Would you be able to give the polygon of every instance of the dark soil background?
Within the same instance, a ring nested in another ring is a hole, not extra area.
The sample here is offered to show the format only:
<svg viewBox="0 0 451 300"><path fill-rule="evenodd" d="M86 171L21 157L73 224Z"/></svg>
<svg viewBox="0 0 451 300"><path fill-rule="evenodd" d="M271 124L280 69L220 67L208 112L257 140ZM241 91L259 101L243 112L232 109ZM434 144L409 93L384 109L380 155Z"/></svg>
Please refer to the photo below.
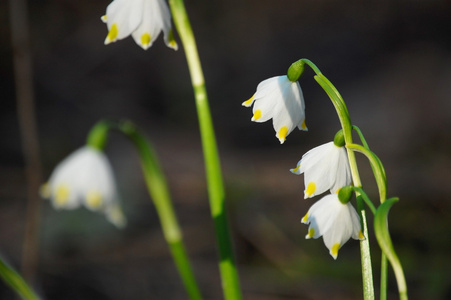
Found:
<svg viewBox="0 0 451 300"><path fill-rule="evenodd" d="M301 58L310 58L336 86L347 103L353 122L362 129L373 151L377 153L385 165L388 179L388 195L401 197L390 213L390 227L394 243L405 269L411 299L451 299L451 201L451 28L450 24L451 2L443 0L366 1L296 0L270 1L226 1L186 0L202 61L219 145L227 190L228 210L244 296L246 300L319 299L362 299L358 242L351 240L340 251L337 261L332 260L322 240L304 240L308 228L299 221L315 200L303 200L303 178L288 172L306 151L332 139L340 125L328 97L315 82L309 69L300 80L305 96L308 132L294 131L281 146L269 122L262 124L250 123L251 111L240 104L255 92L257 84L268 77L284 74L291 63ZM87 132L100 118L128 118L143 128L157 149L167 176L192 263L206 299L221 299L215 240L205 187L204 168L192 91L183 49L176 52L164 46L161 36L148 51L142 50L129 38L104 47L106 27L100 20L109 1L35 0L29 1L29 10L37 122L44 177L48 178L54 166L66 156L84 143ZM114 168L129 224L124 230L117 230L102 217L83 210L56 213L45 200L42 204L38 269L34 285L44 299L187 299L163 238L155 210L147 194L136 153L127 140L113 133L105 150ZM9 18L7 1L0 1L0 8L0 137L0 256L20 270L26 206L26 177L16 105ZM368 163L359 156L362 181L371 196L377 200L377 191ZM380 255L374 236L370 235L377 288ZM396 283L390 269L389 299L397 299ZM14 299L13 294L0 282L0 299Z"/></svg>

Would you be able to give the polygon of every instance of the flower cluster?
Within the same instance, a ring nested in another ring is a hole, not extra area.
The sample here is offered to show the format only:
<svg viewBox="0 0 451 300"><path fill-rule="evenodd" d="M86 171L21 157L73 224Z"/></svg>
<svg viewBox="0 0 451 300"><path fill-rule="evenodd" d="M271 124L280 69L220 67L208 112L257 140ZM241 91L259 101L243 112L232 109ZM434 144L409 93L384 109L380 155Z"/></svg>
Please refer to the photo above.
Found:
<svg viewBox="0 0 451 300"><path fill-rule="evenodd" d="M306 153L291 172L298 175L303 173L305 186L304 198L310 198L330 190L330 194L324 197L314 204L303 218L302 222L309 225L307 239L323 237L324 242L332 257L336 259L338 255L338 251L350 238L357 239L365 239L361 230L360 218L354 208L349 202L349 198L345 201L340 200L338 194L340 189L351 184L351 174L346 150L343 143L338 143L334 141L322 145L311 150ZM281 144L285 142L287 136L297 127L301 130L307 130L305 123L305 106L301 88L297 80L293 81L289 76L277 76L262 81L257 87L256 93L248 100L242 103L243 106L249 107L253 105L253 116L251 120L255 122L264 122L272 119L275 132Z"/></svg>
<svg viewBox="0 0 451 300"><path fill-rule="evenodd" d="M83 205L90 210L104 213L109 221L119 228L125 226L126 221L119 203L117 190L111 166L104 153L90 146L84 146L73 153L57 165L50 177L49 181L41 187L41 195L46 198L50 199L52 204L55 209L75 209Z"/></svg>

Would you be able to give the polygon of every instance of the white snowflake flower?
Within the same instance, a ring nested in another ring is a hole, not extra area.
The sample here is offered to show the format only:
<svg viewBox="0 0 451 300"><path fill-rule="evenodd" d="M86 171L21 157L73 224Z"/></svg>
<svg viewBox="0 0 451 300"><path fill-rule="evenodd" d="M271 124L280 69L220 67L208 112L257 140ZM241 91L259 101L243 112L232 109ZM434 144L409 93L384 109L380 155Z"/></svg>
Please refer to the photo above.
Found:
<svg viewBox="0 0 451 300"><path fill-rule="evenodd" d="M363 240L364 236L361 230L360 218L353 206L349 203L343 204L339 199L337 194L330 194L321 199L313 205L302 219L302 223L306 224L310 224L306 238L306 239L323 237L324 243L329 250L331 256L335 259L337 258L339 249L351 238L358 240Z"/></svg>
<svg viewBox="0 0 451 300"><path fill-rule="evenodd" d="M301 88L298 82L293 82L289 80L287 76L276 76L262 81L257 87L256 93L248 100L242 103L243 106L250 107L253 103L253 116L251 120L255 122L265 122L272 118L273 120L273 126L280 143L283 144L287 136L297 127L301 130L307 130L305 122L305 107L304 100Z"/></svg>
<svg viewBox="0 0 451 300"><path fill-rule="evenodd" d="M102 212L107 215L108 220L118 227L125 227L126 220L118 201L118 195L112 169L110 164L104 153L90 146L84 146L73 153L57 165L51 175L49 180L41 189L41 195L45 198L49 198L52 204L55 209L75 209L82 205L92 211Z"/></svg>
<svg viewBox="0 0 451 300"><path fill-rule="evenodd" d="M137 44L145 50L151 47L153 43L158 37L161 31L163 31L166 45L172 49L177 50L178 46L174 38L171 23L171 15L167 3L163 0L115 0L106 8L106 14L100 19L107 24L109 32L105 40L105 45L127 37L131 35Z"/></svg>
<svg viewBox="0 0 451 300"><path fill-rule="evenodd" d="M344 147L335 146L334 142L330 142L314 148L307 152L298 163L296 168L289 170L293 173L298 175L304 173L304 178L305 188L304 197L309 198L322 193L329 189L331 193L336 193L341 187L351 184L351 174L346 151Z"/></svg>

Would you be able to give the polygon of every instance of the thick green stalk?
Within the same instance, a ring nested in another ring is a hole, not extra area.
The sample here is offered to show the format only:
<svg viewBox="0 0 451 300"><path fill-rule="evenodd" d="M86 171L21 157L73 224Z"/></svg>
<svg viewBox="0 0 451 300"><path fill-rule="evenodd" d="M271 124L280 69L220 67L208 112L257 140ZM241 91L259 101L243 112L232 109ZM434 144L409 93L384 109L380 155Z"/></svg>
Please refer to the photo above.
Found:
<svg viewBox="0 0 451 300"><path fill-rule="evenodd" d="M0 276L6 284L18 294L22 299L27 300L38 300L40 299L34 291L30 288L22 277L12 268L7 264L0 258Z"/></svg>
<svg viewBox="0 0 451 300"><path fill-rule="evenodd" d="M344 137L346 144L352 144L352 126L348 110L340 94L330 81L323 75L317 66L307 59L302 59L297 62L308 64L316 74L314 77L315 79L328 95L332 102L337 112L343 131ZM374 300L374 290L369 239L365 209L359 209L364 234L366 238L360 242L363 288L364 300ZM358 187L362 187L357 166L355 155L350 149L347 149L347 153L351 171L351 174L354 186ZM356 195L358 199L360 199L360 195L357 191Z"/></svg>
<svg viewBox="0 0 451 300"><path fill-rule="evenodd" d="M193 300L198 300L202 299L195 277L190 265L189 261L182 239L182 234L175 214L166 180L158 161L156 153L150 143L138 129L131 122L123 122L118 124L118 129L132 141L136 148L140 158L142 168L147 186L159 216L164 236L169 245L176 265L189 296Z"/></svg>
<svg viewBox="0 0 451 300"><path fill-rule="evenodd" d="M229 228L226 211L225 194L223 183L222 174L213 125L209 107L204 78L195 40L194 36L184 4L183 0L169 0L170 7L176 28L183 44L193 86L198 117L204 157L211 213L214 223L219 251L220 260L219 265L221 276L223 290L225 299L232 300L238 300L242 298L238 275L235 262L232 243L230 236Z"/></svg>

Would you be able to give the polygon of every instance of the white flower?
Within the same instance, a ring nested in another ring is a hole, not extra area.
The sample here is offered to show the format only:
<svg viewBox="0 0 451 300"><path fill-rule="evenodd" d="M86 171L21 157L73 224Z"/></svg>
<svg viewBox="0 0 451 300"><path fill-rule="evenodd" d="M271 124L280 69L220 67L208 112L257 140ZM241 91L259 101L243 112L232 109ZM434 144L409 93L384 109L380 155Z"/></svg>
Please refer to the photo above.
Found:
<svg viewBox="0 0 451 300"><path fill-rule="evenodd" d="M287 76L276 76L262 81L257 87L256 93L248 100L242 103L243 106L250 107L254 102L253 111L253 116L251 120L257 122L265 122L272 118L274 130L276 131L276 136L279 140L281 144L285 141L287 135L293 131L296 126L302 130L307 130L305 123L305 106L302 91L299 83L290 81Z"/></svg>
<svg viewBox="0 0 451 300"><path fill-rule="evenodd" d="M321 199L313 205L302 219L302 223L306 224L310 224L306 238L306 239L323 237L324 243L329 250L332 257L336 259L338 255L338 250L351 238L358 240L363 240L364 236L361 230L360 218L353 206L349 203L343 204L338 198L338 194L330 194Z"/></svg>
<svg viewBox="0 0 451 300"><path fill-rule="evenodd" d="M45 198L50 198L52 204L55 209L75 209L82 205L91 210L105 213L109 221L118 227L123 227L126 221L119 204L116 186L111 166L104 153L90 146L84 146L71 154L59 164L56 167L51 175L49 180L41 189L41 195Z"/></svg>
<svg viewBox="0 0 451 300"><path fill-rule="evenodd" d="M105 15L100 19L107 24L109 32L105 40L105 45L127 37L131 34L136 43L146 51L158 37L161 31L163 31L166 45L175 50L179 49L174 39L171 27L171 16L168 6L164 0L115 0L108 5Z"/></svg>
<svg viewBox="0 0 451 300"><path fill-rule="evenodd" d="M298 175L304 173L304 182L305 186L304 197L309 198L322 193L329 189L331 193L335 193L341 188L351 183L351 174L346 151L344 147L335 146L334 142L330 142L312 149L302 156L302 158L298 163L296 168L289 170L293 173Z"/></svg>

